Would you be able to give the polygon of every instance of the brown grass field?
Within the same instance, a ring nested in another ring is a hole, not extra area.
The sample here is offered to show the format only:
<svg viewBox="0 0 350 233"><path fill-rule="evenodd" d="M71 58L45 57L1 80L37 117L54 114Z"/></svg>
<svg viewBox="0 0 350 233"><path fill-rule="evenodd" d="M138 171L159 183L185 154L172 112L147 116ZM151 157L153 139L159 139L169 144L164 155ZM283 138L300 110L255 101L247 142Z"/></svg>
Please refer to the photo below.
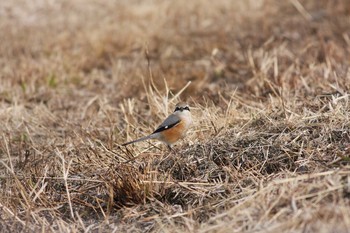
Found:
<svg viewBox="0 0 350 233"><path fill-rule="evenodd" d="M222 0L213 1L111 0L32 0L0 1L0 232L313 232L350 232L350 0L250 0L244 1ZM194 123L186 138L175 145L171 153L161 142L149 141L123 147L122 143L151 133L172 110L177 101L187 101L192 108Z"/></svg>

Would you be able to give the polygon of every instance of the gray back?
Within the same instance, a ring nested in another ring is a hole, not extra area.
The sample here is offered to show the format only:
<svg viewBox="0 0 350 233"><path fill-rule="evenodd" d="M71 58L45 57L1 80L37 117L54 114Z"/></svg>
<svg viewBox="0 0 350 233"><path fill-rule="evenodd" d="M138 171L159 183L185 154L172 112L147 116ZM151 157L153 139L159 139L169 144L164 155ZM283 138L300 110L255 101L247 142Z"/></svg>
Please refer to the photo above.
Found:
<svg viewBox="0 0 350 233"><path fill-rule="evenodd" d="M173 113L174 114L169 115L164 121L153 133L161 132L161 131L172 128L173 127L178 124L181 120L179 116L178 115Z"/></svg>

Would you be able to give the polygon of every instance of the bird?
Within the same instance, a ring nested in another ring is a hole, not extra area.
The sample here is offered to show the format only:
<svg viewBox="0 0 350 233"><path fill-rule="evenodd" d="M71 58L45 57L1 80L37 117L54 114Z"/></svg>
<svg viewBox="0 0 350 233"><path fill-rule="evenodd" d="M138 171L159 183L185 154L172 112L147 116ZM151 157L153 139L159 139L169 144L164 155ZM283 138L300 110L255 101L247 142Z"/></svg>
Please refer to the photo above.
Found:
<svg viewBox="0 0 350 233"><path fill-rule="evenodd" d="M180 139L182 139L186 134L188 130L192 124L192 118L190 110L189 105L183 102L179 102L175 107L174 112L165 119L157 128L154 132L147 136L142 137L138 139L122 144L122 146L126 146L134 143L139 142L150 139L156 139L166 144L169 150L172 150L172 145Z"/></svg>

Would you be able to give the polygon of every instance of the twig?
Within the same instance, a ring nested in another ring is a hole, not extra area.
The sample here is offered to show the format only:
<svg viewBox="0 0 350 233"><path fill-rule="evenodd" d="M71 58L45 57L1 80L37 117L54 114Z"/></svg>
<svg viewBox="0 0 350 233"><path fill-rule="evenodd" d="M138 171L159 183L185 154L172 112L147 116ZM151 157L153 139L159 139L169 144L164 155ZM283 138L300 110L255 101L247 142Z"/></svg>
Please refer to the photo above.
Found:
<svg viewBox="0 0 350 233"><path fill-rule="evenodd" d="M70 160L69 159L67 168L66 169L65 163L65 159L61 152L56 147L56 154L61 158L62 162L62 168L63 178L66 189L67 196L68 202L70 209L71 216L74 220L75 218L71 201L69 189L68 184L68 178L69 170L72 160Z"/></svg>

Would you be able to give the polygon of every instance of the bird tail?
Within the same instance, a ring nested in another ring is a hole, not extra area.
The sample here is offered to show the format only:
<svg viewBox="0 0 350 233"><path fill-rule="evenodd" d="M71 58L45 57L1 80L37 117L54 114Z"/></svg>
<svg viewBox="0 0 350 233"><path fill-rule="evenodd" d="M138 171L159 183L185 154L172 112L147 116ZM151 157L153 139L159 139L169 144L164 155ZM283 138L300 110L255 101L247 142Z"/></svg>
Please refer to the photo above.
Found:
<svg viewBox="0 0 350 233"><path fill-rule="evenodd" d="M122 144L122 146L124 146L138 142L150 139L153 139L155 135L154 134L150 134L152 135L145 136L135 140Z"/></svg>

